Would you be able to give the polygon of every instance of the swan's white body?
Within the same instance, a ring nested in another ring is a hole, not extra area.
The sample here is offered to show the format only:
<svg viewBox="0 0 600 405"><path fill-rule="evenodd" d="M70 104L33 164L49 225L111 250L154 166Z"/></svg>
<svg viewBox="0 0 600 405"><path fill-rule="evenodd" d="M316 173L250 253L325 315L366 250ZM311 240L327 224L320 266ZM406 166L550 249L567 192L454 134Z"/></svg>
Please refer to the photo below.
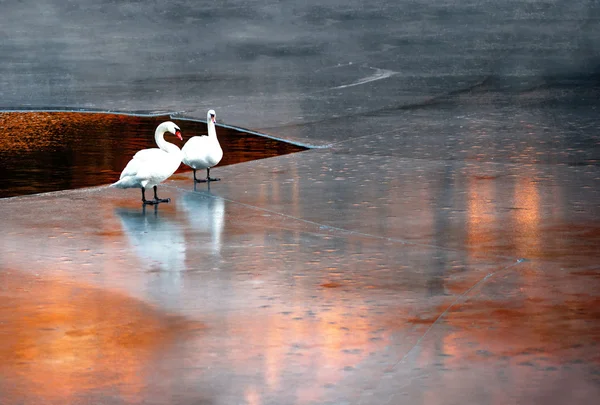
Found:
<svg viewBox="0 0 600 405"><path fill-rule="evenodd" d="M125 167L120 176L120 180L112 184L111 187L124 188L143 188L154 187L168 178L177 170L181 163L183 156L181 150L175 145L164 140L164 133L170 132L176 135L182 140L179 129L173 122L167 121L159 125L155 132L155 141L159 148L146 149L138 151Z"/></svg>
<svg viewBox="0 0 600 405"><path fill-rule="evenodd" d="M197 136L190 138L182 148L183 157L182 162L193 169L195 174L195 170L203 169L207 169L207 180L214 180L209 178L209 170L220 162L223 156L223 151L217 138L215 125L216 115L214 110L208 110L207 117L208 135Z"/></svg>

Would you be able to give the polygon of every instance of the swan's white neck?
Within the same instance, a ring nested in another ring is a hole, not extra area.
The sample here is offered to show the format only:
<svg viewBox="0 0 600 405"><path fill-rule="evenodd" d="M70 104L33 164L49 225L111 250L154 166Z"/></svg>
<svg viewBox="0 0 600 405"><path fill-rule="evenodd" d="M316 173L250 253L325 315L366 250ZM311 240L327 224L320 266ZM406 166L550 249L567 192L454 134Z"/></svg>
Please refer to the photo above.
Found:
<svg viewBox="0 0 600 405"><path fill-rule="evenodd" d="M210 115L207 120L208 132L208 136L211 137L215 138L217 137L216 132L216 127L214 122L211 118Z"/></svg>
<svg viewBox="0 0 600 405"><path fill-rule="evenodd" d="M180 152L180 148L174 144L166 141L165 142L164 135L168 131L166 125L162 124L157 127L155 134L155 140L158 147L162 150L168 153Z"/></svg>

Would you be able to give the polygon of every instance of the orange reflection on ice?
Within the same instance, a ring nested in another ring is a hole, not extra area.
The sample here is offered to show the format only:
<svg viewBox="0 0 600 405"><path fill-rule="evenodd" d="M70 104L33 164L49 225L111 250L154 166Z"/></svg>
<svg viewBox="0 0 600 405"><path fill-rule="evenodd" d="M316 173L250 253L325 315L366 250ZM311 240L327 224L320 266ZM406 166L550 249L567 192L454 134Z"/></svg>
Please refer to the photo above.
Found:
<svg viewBox="0 0 600 405"><path fill-rule="evenodd" d="M18 381L19 397L46 398L52 401L60 400L67 404L71 398L86 391L109 386L118 387L119 395L129 402L137 402L139 394L145 386L144 376L154 353L161 350L179 334L193 327L199 327L178 317L161 314L148 305L124 295L58 279L38 278L14 272L2 272L0 276L4 288L2 300L8 305L0 306L0 320L3 326L0 342L0 375Z"/></svg>
<svg viewBox="0 0 600 405"><path fill-rule="evenodd" d="M262 403L260 394L256 388L251 386L246 388L244 395L245 395L246 403L248 405L259 405Z"/></svg>
<svg viewBox="0 0 600 405"><path fill-rule="evenodd" d="M469 176L467 208L468 213L467 232L467 245L471 252L487 254L491 253L511 255L517 257L539 257L541 246L540 233L541 209L541 198L538 185L534 180L537 175L533 166L515 178L511 195L497 194L497 187L507 187L498 183L495 176L487 176L473 175Z"/></svg>
<svg viewBox="0 0 600 405"><path fill-rule="evenodd" d="M347 369L351 369L365 359L370 352L387 344L389 331L383 332L381 339L373 339L373 326L369 324L363 308L350 310L346 306L334 307L313 317L305 315L308 309L301 300L297 307L291 307L285 314L271 313L263 318L254 317L241 319L233 317L228 320L227 336L235 336L236 341L244 342L246 349L241 353L230 353L227 360L237 370L249 370L258 355L262 358L260 376L256 376L257 383L247 385L245 391L245 401L249 404L260 404L263 397L275 396L283 389L282 382L288 380L289 373L298 373L303 377L288 394L296 399L296 404L309 403L321 400L326 386L337 383L342 380Z"/></svg>
<svg viewBox="0 0 600 405"><path fill-rule="evenodd" d="M540 197L537 183L532 180L536 174L532 172L530 176L524 175L519 177L515 185L514 194L514 202L515 208L512 215L519 237L515 246L516 256L521 257L538 257L540 246ZM532 167L525 170L536 170Z"/></svg>
<svg viewBox="0 0 600 405"><path fill-rule="evenodd" d="M551 303L537 296L516 301L509 304L503 301L473 299L454 307L447 315L445 322L453 326L453 330L444 337L444 351L454 355L446 361L455 361L459 363L467 358L471 360L485 360L473 348L484 350L495 358L508 355L511 359L517 356L532 356L543 357L545 361L552 363L577 359L582 348L597 345L600 341L600 324L596 322L600 315L600 300L596 298L566 300L561 303ZM600 355L588 360L600 364Z"/></svg>
<svg viewBox="0 0 600 405"><path fill-rule="evenodd" d="M467 208L468 215L467 232L467 246L474 251L478 251L493 242L496 238L492 231L494 223L498 220L494 204L494 198L495 192L493 179L485 176L477 176L473 175L469 176Z"/></svg>

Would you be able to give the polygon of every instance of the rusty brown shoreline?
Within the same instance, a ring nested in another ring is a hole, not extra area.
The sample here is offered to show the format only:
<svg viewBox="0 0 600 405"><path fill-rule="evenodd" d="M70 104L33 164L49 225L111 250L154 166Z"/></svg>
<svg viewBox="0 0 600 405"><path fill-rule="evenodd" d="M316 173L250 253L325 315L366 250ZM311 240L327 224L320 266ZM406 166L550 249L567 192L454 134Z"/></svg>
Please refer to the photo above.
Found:
<svg viewBox="0 0 600 405"><path fill-rule="evenodd" d="M65 108L66 109L56 108L46 109L0 108L0 114L5 113L73 113L96 114L106 114L127 116L136 117L145 117L149 118L160 117L167 117L172 120L185 121L200 122L207 123L202 119L184 115L176 111L157 111L153 112L147 111L125 111L115 110L89 109ZM238 131L282 142L307 149L319 149L330 148L332 144L326 144L322 145L305 143L283 138L270 134L238 126L222 123L216 123L216 127Z"/></svg>

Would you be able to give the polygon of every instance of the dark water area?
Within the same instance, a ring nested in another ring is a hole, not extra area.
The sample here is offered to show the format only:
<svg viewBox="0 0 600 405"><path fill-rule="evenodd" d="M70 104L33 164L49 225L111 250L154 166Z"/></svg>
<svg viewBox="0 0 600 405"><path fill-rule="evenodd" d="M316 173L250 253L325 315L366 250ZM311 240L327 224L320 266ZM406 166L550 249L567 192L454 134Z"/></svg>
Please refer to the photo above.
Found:
<svg viewBox="0 0 600 405"><path fill-rule="evenodd" d="M98 113L63 112L0 112L0 198L108 184L117 180L122 170L134 154L140 149L156 147L154 136L155 128L163 121L171 120L180 126L184 140L180 142L176 137L166 135L165 139L181 148L189 138L207 133L206 124L202 122L172 119L165 115L149 117ZM217 167L305 150L305 148L228 128L217 126L217 135L224 152L223 158ZM192 170L182 164L176 173Z"/></svg>

